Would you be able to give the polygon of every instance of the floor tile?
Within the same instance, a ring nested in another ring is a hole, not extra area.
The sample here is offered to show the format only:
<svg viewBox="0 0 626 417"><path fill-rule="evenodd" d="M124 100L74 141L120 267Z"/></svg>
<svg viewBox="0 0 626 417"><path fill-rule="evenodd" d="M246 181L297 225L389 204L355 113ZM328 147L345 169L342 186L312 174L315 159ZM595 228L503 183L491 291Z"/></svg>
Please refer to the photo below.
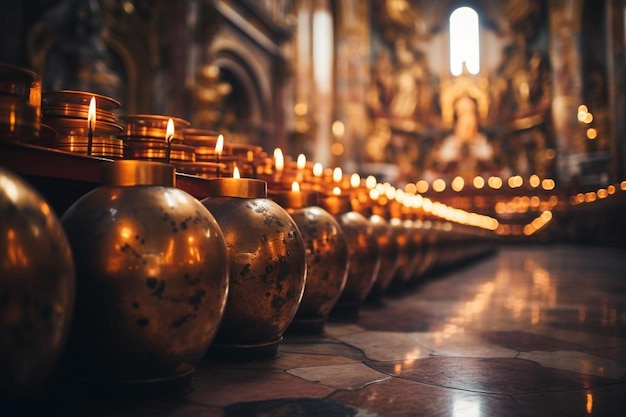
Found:
<svg viewBox="0 0 626 417"><path fill-rule="evenodd" d="M524 352L533 351L577 350L584 349L584 345L574 343L556 338L520 331L493 331L491 332L484 332L480 333L480 337L492 344L507 348L512 350Z"/></svg>
<svg viewBox="0 0 626 417"><path fill-rule="evenodd" d="M526 352L519 355L519 359L527 359L538 363L546 367L578 372L584 374L618 379L626 373L626 363L622 363L609 359L581 352L567 351L558 351L552 352L536 351Z"/></svg>
<svg viewBox="0 0 626 417"><path fill-rule="evenodd" d="M378 417L378 414L336 401L328 399L306 399L299 399L272 400L241 403L226 407L224 411L224 417L267 417L271 416L284 417L326 417L339 416Z"/></svg>
<svg viewBox="0 0 626 417"><path fill-rule="evenodd" d="M337 365L300 368L292 369L287 372L291 374L312 382L320 383L329 386L342 389L357 389L373 383L377 383L392 377L377 371L361 363L354 363L356 364Z"/></svg>
<svg viewBox="0 0 626 417"><path fill-rule="evenodd" d="M616 382L615 380L567 371L544 367L532 361L521 359L432 357L408 362L386 363L369 363L373 368L385 373L421 383L463 390L495 394L505 394L509 395L553 391L566 391L577 390L605 385Z"/></svg>
<svg viewBox="0 0 626 417"><path fill-rule="evenodd" d="M87 382L71 385L50 393L28 408L37 415L54 416L87 415L91 417L168 416L178 417L315 416L393 417L400 416L485 417L497 416L532 417L626 416L626 251L574 246L503 246L494 256L429 278L402 292L384 297L380 305L364 304L357 319L351 321L329 320L322 334L297 335L286 334L275 359L247 362L201 361L195 374L191 392L145 399L131 399L108 395ZM0 407L0 415L13 417L14 410Z"/></svg>
<svg viewBox="0 0 626 417"><path fill-rule="evenodd" d="M282 398L323 398L332 393L335 389L319 384L309 382L281 371L237 369L216 369L201 374L194 380L195 390L186 396L188 401L213 406L225 406L242 402L258 401Z"/></svg>

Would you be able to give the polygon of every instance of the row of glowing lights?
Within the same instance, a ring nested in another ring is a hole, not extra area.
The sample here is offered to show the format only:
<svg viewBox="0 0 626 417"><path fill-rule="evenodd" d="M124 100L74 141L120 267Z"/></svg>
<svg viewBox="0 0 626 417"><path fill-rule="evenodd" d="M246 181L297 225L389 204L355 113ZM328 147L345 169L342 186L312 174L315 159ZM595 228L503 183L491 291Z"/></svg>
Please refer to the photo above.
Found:
<svg viewBox="0 0 626 417"><path fill-rule="evenodd" d="M372 200L377 201L381 195L385 195L389 200L394 200L408 207L422 210L445 220L465 225L491 230L498 230L500 225L497 220L489 216L472 213L439 202L435 202L416 193L424 193L428 191L429 185L425 180L420 180L414 184L410 183L405 187L405 191L397 189L388 183L378 183L375 177L371 175L365 179L365 186L370 190L369 195ZM556 184L550 179L541 180L537 175L532 175L529 179L530 186L535 188L541 186L546 190L552 190ZM280 148L275 148L273 154L276 171L282 172L284 168L284 157ZM493 189L500 189L503 184L502 178L493 176L487 179L486 183ZM508 179L509 188L517 188L523 186L523 180L521 176L513 176ZM455 191L461 191L464 187L464 181L462 177L455 177L451 183L451 188ZM446 186L445 179L435 179L432 185L433 191L438 192L445 190ZM343 173L341 167L336 167L333 171L332 177L334 183L339 184L343 178ZM299 154L296 161L298 172L302 172L306 166L306 158L304 154ZM353 189L361 186L361 177L355 172L350 178L350 184ZM321 163L315 163L312 170L315 177L322 177L324 170ZM481 189L486 185L483 177L476 176L473 181L474 188ZM220 155L223 149L224 141L223 136L219 135L216 144L216 155ZM171 119L167 123L166 140L173 137L173 123ZM292 185L293 191L300 191L300 186L296 180ZM341 195L341 189L338 185L333 188L333 194ZM232 177L239 178L239 171L236 166ZM90 117L90 131L94 128L94 117ZM90 113L94 112L95 106L93 99L90 108Z"/></svg>
<svg viewBox="0 0 626 417"><path fill-rule="evenodd" d="M617 191L617 185L610 185L605 188L601 188L595 191L588 192L584 193L579 193L569 198L572 205L576 205L586 203L590 203L605 199L610 196L615 194ZM621 181L618 188L622 191L626 191L626 181Z"/></svg>
<svg viewBox="0 0 626 417"><path fill-rule="evenodd" d="M384 196L389 200L394 200L408 208L421 209L426 213L454 223L476 227L499 232L501 234L506 234L506 224L503 229L496 218L471 212L449 206L440 202L437 202L418 194L420 182L406 185L405 190L396 188L388 182L380 183L371 175L365 179L365 186L369 191L369 197L374 201L379 201L380 197ZM529 235L544 227L552 218L552 213L548 210L542 213L539 217L524 227L524 234ZM281 150L277 148L273 151L277 169L282 170L284 162ZM333 183L340 184L343 178L343 173L341 167L336 167L332 172ZM360 174L354 173L350 176L350 186L355 189L362 185ZM296 165L299 170L304 168L306 164L306 157L301 153L297 159ZM509 184L514 188L522 185L524 180L519 176L514 176ZM317 177L321 176L323 172L323 166L317 162L313 168L313 175ZM547 202L552 208L557 204L558 200L554 195ZM531 182L539 186L539 176L531 176ZM340 186L336 186L332 189L334 194L338 195L342 192ZM291 188L298 192L299 186L295 180ZM543 189L554 189L554 183L551 179L552 183ZM528 199L529 205L535 203L535 197Z"/></svg>
<svg viewBox="0 0 626 417"><path fill-rule="evenodd" d="M432 181L432 185L425 180L420 180L413 184L408 184L406 188L408 192L426 193L431 189L435 192L443 192L449 186L444 179L439 178ZM482 189L486 186L496 190L501 189L505 184L505 180L497 176L491 176L487 178L480 176L475 176L472 181L472 184L475 189ZM547 191L553 190L556 185L554 180L549 178L541 179L538 175L534 174L528 178L528 185L532 188L541 188ZM466 186L465 180L462 177L458 176L451 180L449 185L452 190L456 192L461 192ZM519 174L506 179L506 185L512 189L518 188L524 186L524 180Z"/></svg>
<svg viewBox="0 0 626 417"><path fill-rule="evenodd" d="M495 231L502 234L507 225L499 225L498 221L492 217L469 212L449 206L439 202L435 202L416 193L424 193L428 191L429 185L427 181L421 180L414 184L408 184L404 191L396 188L389 183L379 184L375 177L370 175L365 180L366 187L370 190L369 195L372 200L377 201L380 196L384 195L390 200L394 199L405 206L420 209L448 221ZM545 226L552 218L552 212L544 211L541 215L525 226L523 230L525 235L531 235ZM536 175L532 175L529 179L529 185L535 189L541 185L544 190L552 190L555 186L554 179L541 179ZM95 129L95 97L91 98L88 114L88 124L90 136ZM275 167L279 170L284 170L284 158L281 149L277 147L274 151ZM504 183L501 177L491 176L486 181L487 185L494 189L500 189ZM463 177L457 176L451 182L450 186L454 191L459 192L463 190L465 183ZM509 177L507 182L510 188L517 188L523 186L523 179L520 175ZM435 179L432 184L433 191L438 192L444 191L447 183L442 179ZM166 141L170 141L174 134L173 120L169 118L166 130ZM357 189L361 184L361 177L355 172L350 178L350 186ZM344 174L339 166L333 170L333 179L334 183L340 183ZM482 189L485 185L485 178L476 175L472 183L476 189ZM306 158L304 154L299 154L296 163L298 171L302 171L306 165ZM313 175L320 178L323 173L323 166L319 163L315 163L313 167ZM224 137L219 135L216 145L216 154L220 155L223 149ZM342 189L336 185L333 189L333 194L340 194ZM292 187L295 192L300 190L299 184L295 181ZM239 170L235 167L233 177L239 177ZM626 181L621 184L622 189L626 189ZM600 196L605 195L599 191L595 194ZM611 193L609 187L607 195ZM582 197L586 200L591 197Z"/></svg>
<svg viewBox="0 0 626 417"><path fill-rule="evenodd" d="M516 235L523 234L527 236L530 236L539 231L545 227L550 223L553 218L553 213L549 210L545 210L538 216L530 222L523 226L517 225L500 224L496 230L496 233L500 235L508 235L512 234Z"/></svg>
<svg viewBox="0 0 626 417"><path fill-rule="evenodd" d="M377 202L383 195L389 201L393 200L408 208L421 209L424 213L431 214L445 220L456 223L491 230L496 230L498 226L498 221L491 217L455 208L411 192L396 188L388 182L379 183L373 175L369 175L364 182L370 199ZM342 194L341 184L344 176L341 167L337 167L332 170L333 194L338 195ZM282 171L284 167L284 157L280 148L275 148L274 153L274 163L277 171ZM354 173L350 177L349 182L351 189L357 189L364 185L359 173ZM297 156L296 166L300 173L306 165L306 156L301 154ZM313 167L313 176L320 178L324 171L323 166L319 163L315 163ZM297 181L292 182L292 191L299 191L300 187Z"/></svg>
<svg viewBox="0 0 626 417"><path fill-rule="evenodd" d="M405 186L405 191L410 194L414 194L418 193L423 194L427 192L431 189L435 192L442 192L449 186L444 179L438 178L433 181L431 185L427 180L420 180L415 183L410 183ZM501 189L505 183L504 179L497 176L491 176L486 179L481 176L477 176L471 181L475 189L482 189L487 186L493 189ZM547 191L553 190L556 185L555 180L548 178L541 179L538 175L534 174L528 178L528 185L532 188L541 188ZM505 182L512 189L521 187L525 184L523 177L519 175L509 177ZM450 183L450 187L453 191L460 192L465 188L465 180L461 177L457 175ZM279 147L274 150L274 156L275 166L277 171L282 171L284 164L284 157ZM306 156L299 153L296 164L298 171L303 170L306 165ZM322 164L315 163L312 170L315 177L321 177L324 170ZM333 172L333 180L337 182L341 181L341 172L340 168L335 168L335 170L339 169L338 179ZM372 181L376 181L372 175Z"/></svg>
<svg viewBox="0 0 626 417"><path fill-rule="evenodd" d="M522 214L528 212L529 210L538 211L536 210L544 211L553 209L558 203L558 196L553 195L543 202L539 196L517 196L507 202L500 201L495 204L495 210L498 215L509 214L515 214L513 213Z"/></svg>

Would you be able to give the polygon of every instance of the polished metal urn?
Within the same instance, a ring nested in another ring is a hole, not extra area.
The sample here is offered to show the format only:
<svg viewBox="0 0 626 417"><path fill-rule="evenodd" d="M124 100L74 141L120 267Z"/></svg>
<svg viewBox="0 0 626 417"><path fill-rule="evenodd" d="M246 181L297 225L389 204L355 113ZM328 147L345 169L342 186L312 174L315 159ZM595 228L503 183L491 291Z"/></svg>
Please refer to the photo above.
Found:
<svg viewBox="0 0 626 417"><path fill-rule="evenodd" d="M28 398L36 394L43 386L57 365L65 347L74 308L75 294L75 274L70 245L57 217L45 200L29 185L17 175L0 166L0 402Z"/></svg>
<svg viewBox="0 0 626 417"><path fill-rule="evenodd" d="M175 171L172 165L153 161L121 160L103 166L100 186L82 197L69 208L61 219L74 251L78 285L76 322L73 328L70 348L92 379L115 388L125 389L155 383L180 387L187 385L197 364L204 356L216 333L224 311L228 290L228 256L224 236L213 215L196 199L184 191L175 187Z"/></svg>

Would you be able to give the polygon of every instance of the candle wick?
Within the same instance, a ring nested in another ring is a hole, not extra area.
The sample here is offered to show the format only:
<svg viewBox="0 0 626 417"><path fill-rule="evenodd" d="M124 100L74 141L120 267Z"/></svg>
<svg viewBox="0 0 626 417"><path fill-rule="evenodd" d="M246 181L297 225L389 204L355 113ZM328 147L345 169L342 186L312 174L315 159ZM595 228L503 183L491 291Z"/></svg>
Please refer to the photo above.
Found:
<svg viewBox="0 0 626 417"><path fill-rule="evenodd" d="M220 162L220 152L216 152L216 165L217 163L216 176L219 178L221 175Z"/></svg>
<svg viewBox="0 0 626 417"><path fill-rule="evenodd" d="M167 141L166 154L165 162L169 164L170 163L171 153L171 145L172 135L168 135L166 138Z"/></svg>
<svg viewBox="0 0 626 417"><path fill-rule="evenodd" d="M92 122L90 118L88 121L88 138L87 155L90 156L92 155L93 137L93 131Z"/></svg>

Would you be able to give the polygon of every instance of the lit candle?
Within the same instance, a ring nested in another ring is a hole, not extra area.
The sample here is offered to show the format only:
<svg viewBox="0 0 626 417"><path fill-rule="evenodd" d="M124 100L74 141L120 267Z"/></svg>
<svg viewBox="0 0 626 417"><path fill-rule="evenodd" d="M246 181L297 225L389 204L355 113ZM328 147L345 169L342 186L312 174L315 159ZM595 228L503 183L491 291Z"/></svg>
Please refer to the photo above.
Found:
<svg viewBox="0 0 626 417"><path fill-rule="evenodd" d="M341 187L342 177L343 179L343 173L341 168L339 167L335 167L332 174L332 181L334 184L333 186L337 187Z"/></svg>
<svg viewBox="0 0 626 417"><path fill-rule="evenodd" d="M304 170L306 166L306 158L304 154L299 154L297 158L296 164L297 170L297 181L303 181L304 174Z"/></svg>
<svg viewBox="0 0 626 417"><path fill-rule="evenodd" d="M278 182L282 176L282 174L284 167L284 159L282 151L280 148L275 148L273 153L274 157L274 162L275 176L274 181Z"/></svg>
<svg viewBox="0 0 626 417"><path fill-rule="evenodd" d="M246 178L241 178L238 167L235 166L232 178L218 178L209 180L209 196L214 197L227 197L250 198L267 198L267 182L262 180Z"/></svg>
<svg viewBox="0 0 626 417"><path fill-rule="evenodd" d="M223 151L224 141L223 135L220 134L217 139L216 141L215 150L215 155L217 167L216 176L220 177L221 174L220 169L220 161L221 155Z"/></svg>
<svg viewBox="0 0 626 417"><path fill-rule="evenodd" d="M298 181L293 181L291 185L291 190L274 191L270 191L270 198L286 209L297 209L306 207L317 206L318 202L318 198L317 193L313 192L301 191L300 185Z"/></svg>
<svg viewBox="0 0 626 417"><path fill-rule="evenodd" d="M170 118L168 121L166 128L165 140L167 145L165 162L169 164L170 163L171 151L171 141L173 137L175 132L173 120Z"/></svg>
<svg viewBox="0 0 626 417"><path fill-rule="evenodd" d="M321 163L318 162L314 164L312 171L313 171L314 181L316 183L320 183L323 172L323 167Z"/></svg>
<svg viewBox="0 0 626 417"><path fill-rule="evenodd" d="M91 156L92 152L93 142L93 133L95 129L96 119L96 103L95 96L92 96L89 107L88 112L88 137L87 156Z"/></svg>
<svg viewBox="0 0 626 417"><path fill-rule="evenodd" d="M358 173L353 173L350 179L350 184L352 188L357 188L360 186L361 180L361 179Z"/></svg>

